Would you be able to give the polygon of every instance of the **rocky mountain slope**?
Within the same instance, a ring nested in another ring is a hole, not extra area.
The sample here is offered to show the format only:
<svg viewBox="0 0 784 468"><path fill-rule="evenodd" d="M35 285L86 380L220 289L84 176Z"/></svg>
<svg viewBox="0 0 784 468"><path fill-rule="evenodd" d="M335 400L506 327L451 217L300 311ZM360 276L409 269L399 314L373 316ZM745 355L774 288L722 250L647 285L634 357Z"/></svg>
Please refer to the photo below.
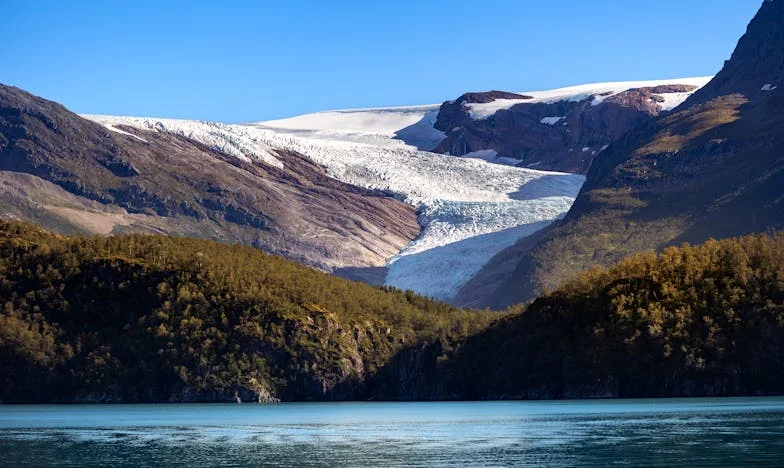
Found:
<svg viewBox="0 0 784 468"><path fill-rule="evenodd" d="M30 220L64 232L111 233L140 231L194 236L253 245L323 269L381 266L420 232L413 208L384 193L342 183L327 175L321 167L295 151L252 147L244 152L237 151L236 142L224 139L219 124L208 125L201 140L180 134L128 127L100 125L71 113L60 105L8 86L0 86L0 213L3 217Z"/></svg>
<svg viewBox="0 0 784 468"><path fill-rule="evenodd" d="M0 167L0 205L6 217L35 221L53 228L105 234L140 230L202 237L250 244L349 278L394 286L449 301L500 252L561 218L569 209L585 178L581 175L554 172L520 167L521 161L488 149L456 157L426 151L455 140L437 128L462 111L462 125L486 125L510 113L520 114L513 120L532 124L531 129L516 127L497 137L513 146L515 137L541 145L542 154L564 155L559 167L581 170L570 163L590 161L626 128L686 98L704 78L671 81L611 83L524 94L496 92L466 94L459 104L333 111L243 125L167 119L83 115L97 127L57 106L8 87L3 89L8 141L46 164L13 166L12 146L3 145L5 165ZM40 120L61 121L62 136Z"/></svg>
<svg viewBox="0 0 784 468"><path fill-rule="evenodd" d="M548 91L526 92L518 94L495 91L484 93L468 93L453 101L446 102L440 107L434 127L445 133L445 137L433 151L459 156L476 155L526 167L575 173L584 173L596 155L624 134L654 117L673 109L710 79L706 77L663 81L609 83L578 86Z"/></svg>
<svg viewBox="0 0 784 468"><path fill-rule="evenodd" d="M658 118L626 135L596 157L587 175L587 181L570 212L560 224L523 241L495 258L458 295L459 303L500 307L533 297L595 264L609 264L636 252L678 244L784 228L784 41L784 0L769 0L764 3L722 71L709 83L671 113Z"/></svg>

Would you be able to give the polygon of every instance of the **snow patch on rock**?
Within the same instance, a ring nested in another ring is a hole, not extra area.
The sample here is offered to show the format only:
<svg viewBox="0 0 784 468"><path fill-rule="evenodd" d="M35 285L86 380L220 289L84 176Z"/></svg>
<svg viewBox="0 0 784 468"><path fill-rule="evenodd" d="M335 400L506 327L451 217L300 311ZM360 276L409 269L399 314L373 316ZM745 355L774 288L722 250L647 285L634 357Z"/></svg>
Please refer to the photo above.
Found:
<svg viewBox="0 0 784 468"><path fill-rule="evenodd" d="M260 136L240 125L233 125L213 122L166 119L89 115L83 115L83 117L109 127L123 125L143 130L168 133L185 137L199 142L225 154L235 157L245 162L260 162L279 168L283 168L283 163L274 155L270 146L264 142Z"/></svg>
<svg viewBox="0 0 784 468"><path fill-rule="evenodd" d="M518 94L532 97L534 99L500 99L487 103L468 104L469 114L475 120L487 119L500 110L506 110L516 105L524 103L552 103L562 101L571 101L576 102L591 99L591 105L601 105L607 97L630 89L666 85L680 84L697 86L698 89L707 84L713 77L697 77L668 80L634 81L589 84L544 91L525 91ZM664 110L670 110L684 101L691 93L667 93L662 95L665 99L663 106ZM686 94L685 98L679 95ZM669 99L667 95L673 95Z"/></svg>
<svg viewBox="0 0 784 468"><path fill-rule="evenodd" d="M109 124L105 124L104 127L111 131L116 133L121 134L132 137L136 139L145 143L148 143L148 141L138 136L128 132L124 131L113 126Z"/></svg>
<svg viewBox="0 0 784 468"><path fill-rule="evenodd" d="M657 95L664 99L664 100L658 103L662 111L670 111L681 105L684 102L693 94L693 90L692 92L666 93L659 94Z"/></svg>
<svg viewBox="0 0 784 468"><path fill-rule="evenodd" d="M566 117L562 116L554 116L552 117L545 117L540 120L540 123L550 125L554 125Z"/></svg>

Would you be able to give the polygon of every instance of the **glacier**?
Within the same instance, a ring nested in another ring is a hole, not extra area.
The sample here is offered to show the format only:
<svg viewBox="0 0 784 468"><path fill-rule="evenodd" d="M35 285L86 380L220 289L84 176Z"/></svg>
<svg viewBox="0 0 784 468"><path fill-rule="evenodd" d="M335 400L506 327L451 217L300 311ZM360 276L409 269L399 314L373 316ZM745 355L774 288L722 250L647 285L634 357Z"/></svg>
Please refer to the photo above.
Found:
<svg viewBox="0 0 784 468"><path fill-rule="evenodd" d="M84 115L90 119L113 129L124 126L148 131L167 132L196 140L224 153L246 160L277 166L285 163L275 156L275 150L292 150L304 155L325 168L330 176L347 183L367 188L389 191L418 209L421 234L387 263L386 284L447 301L495 255L518 240L560 218L568 211L584 181L581 175L547 172L491 163L477 158L454 157L422 151L394 137L394 133L375 131L363 133L354 128L301 131L297 129L272 129L265 124L224 124L200 121L110 116ZM419 121L430 111L423 109ZM411 125L414 117L403 123Z"/></svg>
<svg viewBox="0 0 784 468"><path fill-rule="evenodd" d="M278 120L240 124L228 124L204 121L89 115L83 116L116 131L127 133L117 127L125 126L150 131L167 132L193 139L224 153L245 160L281 167L285 162L276 156L276 150L290 150L300 153L325 168L327 174L343 182L366 188L388 191L417 208L421 234L396 255L388 259L385 284L448 301L499 252L564 216L571 207L585 180L583 175L541 171L518 167L484 153L456 157L424 151L435 147L445 135L433 127L439 105L403 107L328 111ZM577 100L608 92L617 92L635 87L672 83L704 85L708 78L596 84L526 94L542 101ZM473 118L484 118L499 110L517 104L516 100L497 100L490 103L472 105ZM666 107L675 107L686 95L670 96Z"/></svg>

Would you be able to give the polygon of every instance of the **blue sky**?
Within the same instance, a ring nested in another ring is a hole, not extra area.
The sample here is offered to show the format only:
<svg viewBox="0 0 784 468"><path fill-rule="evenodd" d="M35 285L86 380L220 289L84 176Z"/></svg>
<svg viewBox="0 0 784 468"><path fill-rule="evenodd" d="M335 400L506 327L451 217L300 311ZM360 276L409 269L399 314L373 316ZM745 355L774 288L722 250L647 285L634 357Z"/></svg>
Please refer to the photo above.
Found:
<svg viewBox="0 0 784 468"><path fill-rule="evenodd" d="M760 0L659 0L655 2L622 0L511 0L453 1L401 0L383 2L370 0L144 1L74 1L3 0L0 34L0 81L60 102L76 112L201 119L235 122L269 119L328 109L436 103L456 97L464 92L497 89L516 91L544 89L591 82L668 78L707 75L717 72L760 5Z"/></svg>

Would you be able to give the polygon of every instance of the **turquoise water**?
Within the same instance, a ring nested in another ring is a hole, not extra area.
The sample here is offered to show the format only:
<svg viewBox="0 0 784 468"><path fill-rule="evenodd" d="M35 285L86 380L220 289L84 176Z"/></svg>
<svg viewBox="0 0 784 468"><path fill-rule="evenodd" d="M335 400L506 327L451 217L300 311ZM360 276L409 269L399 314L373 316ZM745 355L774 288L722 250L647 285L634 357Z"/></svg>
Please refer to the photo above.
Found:
<svg viewBox="0 0 784 468"><path fill-rule="evenodd" d="M142 405L0 406L0 466L58 467L269 466L633 466L784 466L784 398L740 398L730 399L624 400L600 401L416 403L337 403L258 405Z"/></svg>

